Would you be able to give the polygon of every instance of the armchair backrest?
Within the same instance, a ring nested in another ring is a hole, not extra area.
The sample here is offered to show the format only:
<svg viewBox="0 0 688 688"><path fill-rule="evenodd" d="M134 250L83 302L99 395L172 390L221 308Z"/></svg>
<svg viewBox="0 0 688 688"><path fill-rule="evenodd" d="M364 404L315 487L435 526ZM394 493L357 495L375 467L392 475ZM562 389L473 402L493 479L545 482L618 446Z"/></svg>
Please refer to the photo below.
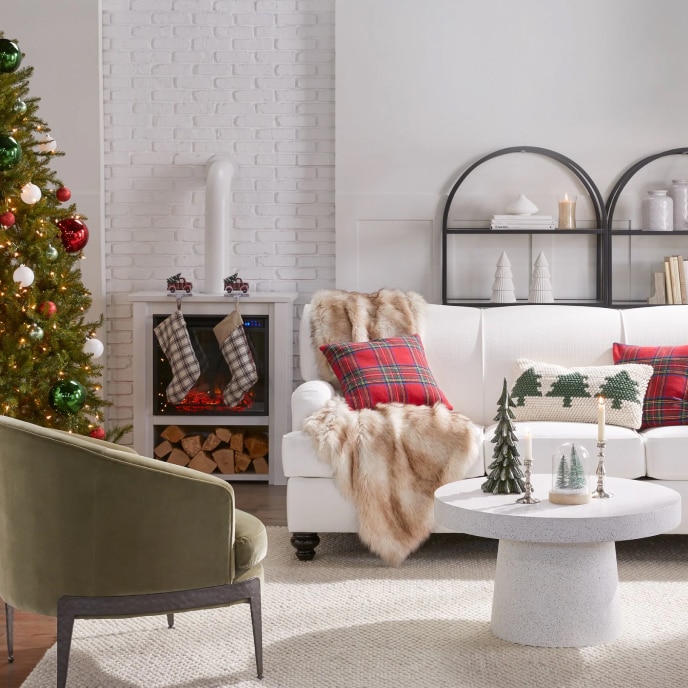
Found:
<svg viewBox="0 0 688 688"><path fill-rule="evenodd" d="M45 428L0 415L0 597L16 608L55 616L60 595L110 596L181 590L230 583L233 575L234 497L231 486L221 479L121 450L112 445Z"/></svg>

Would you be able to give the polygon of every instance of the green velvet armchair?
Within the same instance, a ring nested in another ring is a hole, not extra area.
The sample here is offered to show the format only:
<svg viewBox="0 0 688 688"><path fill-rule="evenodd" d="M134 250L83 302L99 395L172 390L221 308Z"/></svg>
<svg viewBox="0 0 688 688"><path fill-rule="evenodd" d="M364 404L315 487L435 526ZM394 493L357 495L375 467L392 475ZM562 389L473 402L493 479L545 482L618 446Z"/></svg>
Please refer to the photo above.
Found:
<svg viewBox="0 0 688 688"><path fill-rule="evenodd" d="M57 687L65 688L73 626L76 618L166 614L170 628L174 622L173 612L245 602L250 604L258 676L262 678L261 563L268 549L265 526L255 517L235 509L233 488L221 479L149 458L113 444L45 428L0 415L0 596L6 605L8 657L13 660L13 608L57 617Z"/></svg>

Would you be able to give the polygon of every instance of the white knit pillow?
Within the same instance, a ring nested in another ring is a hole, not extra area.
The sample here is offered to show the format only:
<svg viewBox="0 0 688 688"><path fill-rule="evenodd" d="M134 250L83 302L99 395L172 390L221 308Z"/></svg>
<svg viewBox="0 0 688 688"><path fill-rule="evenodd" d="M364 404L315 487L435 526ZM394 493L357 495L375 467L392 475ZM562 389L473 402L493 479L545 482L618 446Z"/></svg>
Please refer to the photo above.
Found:
<svg viewBox="0 0 688 688"><path fill-rule="evenodd" d="M605 397L606 423L637 429L641 426L644 396L653 371L651 365L633 364L567 368L557 365L537 362L527 359L517 359L515 367L514 384L510 394L515 405L513 409L516 421L560 421L597 423L598 395Z"/></svg>

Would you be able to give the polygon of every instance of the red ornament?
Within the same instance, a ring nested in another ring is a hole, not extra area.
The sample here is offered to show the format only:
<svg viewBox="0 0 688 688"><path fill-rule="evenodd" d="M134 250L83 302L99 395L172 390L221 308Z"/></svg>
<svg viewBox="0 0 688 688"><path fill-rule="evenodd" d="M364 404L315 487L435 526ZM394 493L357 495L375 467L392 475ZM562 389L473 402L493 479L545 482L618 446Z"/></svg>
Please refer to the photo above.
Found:
<svg viewBox="0 0 688 688"><path fill-rule="evenodd" d="M71 197L71 192L69 188L65 187L61 187L56 190L56 197L60 202L64 202L68 201Z"/></svg>
<svg viewBox="0 0 688 688"><path fill-rule="evenodd" d="M39 313L50 319L52 317L57 313L57 307L55 303L51 301L46 301L39 304L38 309Z"/></svg>
<svg viewBox="0 0 688 688"><path fill-rule="evenodd" d="M14 214L10 210L0 215L0 223L3 227L8 228L14 225L16 219Z"/></svg>
<svg viewBox="0 0 688 688"><path fill-rule="evenodd" d="M79 251L85 247L88 241L89 233L87 226L82 221L75 218L65 218L56 223L61 231L61 239L65 250L69 253L74 253Z"/></svg>
<svg viewBox="0 0 688 688"><path fill-rule="evenodd" d="M89 436L96 439L104 440L106 436L105 430L101 427L97 427L89 432Z"/></svg>

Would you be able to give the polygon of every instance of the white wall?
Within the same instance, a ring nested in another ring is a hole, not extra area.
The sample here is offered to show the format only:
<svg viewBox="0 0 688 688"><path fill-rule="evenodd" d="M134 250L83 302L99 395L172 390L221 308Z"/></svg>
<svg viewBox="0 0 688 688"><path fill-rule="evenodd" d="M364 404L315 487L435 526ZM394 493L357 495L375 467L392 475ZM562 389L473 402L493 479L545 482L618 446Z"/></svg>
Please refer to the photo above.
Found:
<svg viewBox="0 0 688 688"><path fill-rule="evenodd" d="M100 65L100 0L62 0L58 3L41 0L3 3L1 15L2 29L8 39L16 39L25 56L21 66L32 66L34 70L29 86L31 96L40 98L39 115L51 129L51 134L65 156L54 159L52 165L58 177L72 192L71 202L76 203L79 213L87 217L86 223L89 229L89 241L80 264L85 286L92 293L94 318L105 311L105 287L103 254L102 133L102 99ZM98 334L105 341L105 331Z"/></svg>
<svg viewBox="0 0 688 688"><path fill-rule="evenodd" d="M688 24L688 4L679 0L578 0L566 3L543 0L338 0L337 5L337 157L337 286L352 289L411 285L433 300L439 299L439 210L452 183L471 162L496 149L527 144L556 150L582 164L606 196L618 175L629 165L645 155L686 144L685 125L688 97L681 74L688 61L688 45L683 35ZM488 218L518 193L539 196L542 212L556 213L555 195L566 190L579 194L583 192L551 164L540 160L501 160L486 167L462 189L469 199L468 219ZM471 268L477 291L487 297L500 247L478 243L458 269ZM668 183L687 163L669 158L638 183L643 188ZM555 278L569 268L570 246L549 245L548 251ZM521 295L525 295L534 249L527 248L516 259ZM564 286L574 297L589 277L589 252L583 254L580 272ZM637 198L622 202L615 217L628 217L637 212ZM578 206L581 220L591 217L589 208ZM485 268L475 273L476 258L485 260Z"/></svg>

